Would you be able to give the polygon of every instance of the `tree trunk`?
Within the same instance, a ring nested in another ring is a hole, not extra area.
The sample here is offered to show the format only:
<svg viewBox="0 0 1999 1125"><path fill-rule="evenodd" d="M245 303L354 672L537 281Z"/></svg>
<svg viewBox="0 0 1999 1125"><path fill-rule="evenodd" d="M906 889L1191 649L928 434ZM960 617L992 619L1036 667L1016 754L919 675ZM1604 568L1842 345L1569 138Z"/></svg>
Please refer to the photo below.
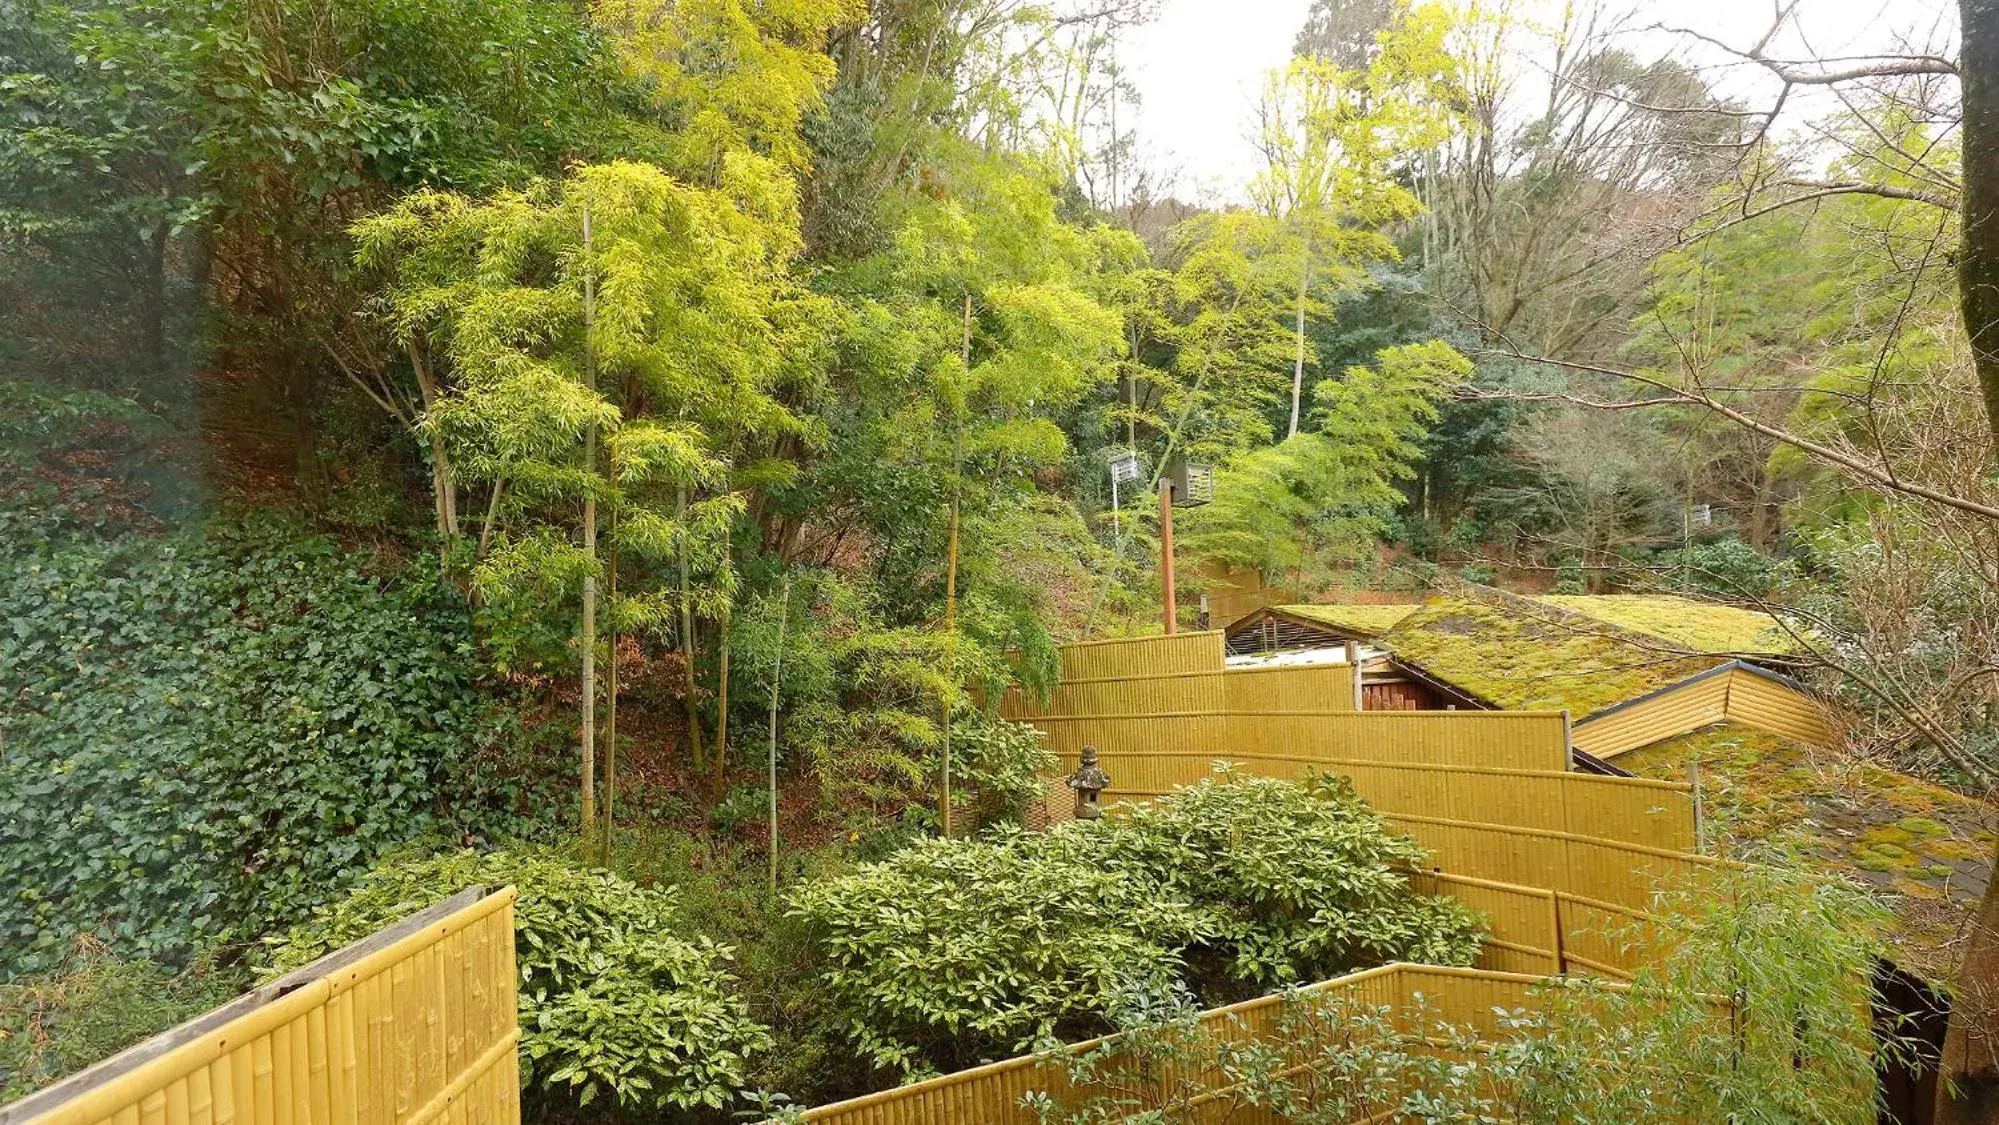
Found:
<svg viewBox="0 0 1999 1125"><path fill-rule="evenodd" d="M1289 424L1287 437L1294 436L1298 433L1299 428L1305 346L1304 327L1309 284L1310 251L1307 243L1302 261L1296 311L1294 358L1294 367Z"/></svg>
<svg viewBox="0 0 1999 1125"><path fill-rule="evenodd" d="M607 865L611 860L614 834L615 796L617 781L617 717L619 690L618 667L619 632L616 617L618 565L617 535L618 509L614 498L609 515L610 545L607 554L607 604L611 612L607 649L605 721L601 856Z"/></svg>
<svg viewBox="0 0 1999 1125"><path fill-rule="evenodd" d="M1966 953L1952 1007L1941 1063L1936 1122L1941 1125L1988 1125L1999 1120L1999 897L1989 888L1980 904L1966 944ZM1994 855L1994 870L1999 872L1999 855Z"/></svg>
<svg viewBox="0 0 1999 1125"><path fill-rule="evenodd" d="M1964 238L1959 267L1961 307L1973 354L1995 453L1999 453L1999 0L1961 0L1962 56ZM1940 1125L1999 1122L1999 898L1989 886L1979 906L1968 941L1942 1058L1936 1121Z"/></svg>
<svg viewBox="0 0 1999 1125"><path fill-rule="evenodd" d="M169 303L168 260L170 245L168 224L161 223L149 239L146 255L145 278L139 306L140 329L148 372L155 377L165 376L168 368L168 333Z"/></svg>
<svg viewBox="0 0 1999 1125"><path fill-rule="evenodd" d="M1995 448L1999 446L1999 0L1961 0L1962 58L1963 243L1959 265L1961 305Z"/></svg>

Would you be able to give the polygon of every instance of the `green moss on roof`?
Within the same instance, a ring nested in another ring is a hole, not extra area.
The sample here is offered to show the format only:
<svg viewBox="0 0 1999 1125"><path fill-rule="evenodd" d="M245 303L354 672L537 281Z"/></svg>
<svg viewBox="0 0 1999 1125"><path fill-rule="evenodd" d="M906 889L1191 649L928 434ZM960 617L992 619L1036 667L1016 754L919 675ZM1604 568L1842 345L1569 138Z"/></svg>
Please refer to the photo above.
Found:
<svg viewBox="0 0 1999 1125"><path fill-rule="evenodd" d="M1303 619L1320 622L1358 634L1373 635L1387 631L1420 606L1413 604L1378 605L1339 604L1335 605L1311 604L1282 605L1273 607L1277 611Z"/></svg>
<svg viewBox="0 0 1999 1125"><path fill-rule="evenodd" d="M1976 799L1835 751L1812 747L1766 733L1726 728L1699 732L1620 755L1616 763L1642 776L1687 781L1689 760L1700 758L1703 801L1720 844L1737 851L1787 833L1801 833L1803 848L1831 869L1869 882L1892 903L1898 915L1898 962L1933 979L1955 978L1956 942L1989 882L1998 821L1991 807Z"/></svg>
<svg viewBox="0 0 1999 1125"><path fill-rule="evenodd" d="M1588 616L1605 623L1664 640L1696 652L1712 653L1781 654L1796 651L1796 642L1776 619L1763 611L1666 595L1544 595L1534 601Z"/></svg>
<svg viewBox="0 0 1999 1125"><path fill-rule="evenodd" d="M1539 615L1517 606L1461 600L1416 608L1379 639L1392 653L1449 682L1506 709L1567 709L1577 718L1675 682L1722 663L1712 656L1685 655L1666 643L1652 643L1559 611Z"/></svg>

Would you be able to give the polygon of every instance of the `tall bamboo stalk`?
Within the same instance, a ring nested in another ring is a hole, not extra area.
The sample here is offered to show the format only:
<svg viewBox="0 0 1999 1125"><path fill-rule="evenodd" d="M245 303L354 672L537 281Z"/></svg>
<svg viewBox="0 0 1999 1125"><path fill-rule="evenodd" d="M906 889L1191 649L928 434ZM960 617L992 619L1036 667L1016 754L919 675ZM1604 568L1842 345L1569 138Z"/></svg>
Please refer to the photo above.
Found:
<svg viewBox="0 0 1999 1125"><path fill-rule="evenodd" d="M680 527L678 563L680 638L684 662L683 697L693 770L697 779L706 771L701 722L696 699L694 619L691 606L687 540L688 536L687 517L689 502L687 485L683 482L678 486L676 511Z"/></svg>
<svg viewBox="0 0 1999 1125"><path fill-rule="evenodd" d="M610 626L607 649L608 662L607 668L602 833L602 855L608 863L612 853L617 766L618 650L617 589L618 567L617 530L619 510L614 495L609 516L611 543L607 559L608 601L610 612Z"/></svg>
<svg viewBox="0 0 1999 1125"><path fill-rule="evenodd" d="M782 662L788 616L789 577L787 572L782 579L780 617L772 675L767 770L769 837L768 849L769 889L774 898L778 887L779 855L777 756L777 724Z"/></svg>
<svg viewBox="0 0 1999 1125"><path fill-rule="evenodd" d="M581 698L581 836L586 856L591 850L591 841L596 828L595 787L595 660L596 574L587 572L583 580ZM581 214L583 251L583 362L586 385L593 394L596 389L596 374L591 337L594 320L595 294L593 250L589 204L585 198ZM584 547L593 572L597 561L596 504L593 479L596 466L597 427L593 421L585 429L583 528Z"/></svg>
<svg viewBox="0 0 1999 1125"><path fill-rule="evenodd" d="M718 796L723 792L726 781L726 768L728 737L731 648L729 630L731 613L725 608L718 626L718 645L717 704L718 713L716 739L713 749L713 785Z"/></svg>
<svg viewBox="0 0 1999 1125"><path fill-rule="evenodd" d="M951 713L955 698L954 686L949 679L955 668L955 642L956 576L958 565L962 419L955 421L953 438L949 538L947 554L947 599L944 622L947 658L945 671L946 681L941 715L942 757L939 806L942 833L947 839L953 835L953 815L951 789L952 761ZM964 298L961 355L965 367L969 372L972 317L972 298L969 290Z"/></svg>
<svg viewBox="0 0 1999 1125"><path fill-rule="evenodd" d="M1307 239L1302 248L1302 261L1296 311L1293 376L1289 425L1287 437L1297 435L1299 428L1305 348L1304 330L1310 274L1310 243Z"/></svg>

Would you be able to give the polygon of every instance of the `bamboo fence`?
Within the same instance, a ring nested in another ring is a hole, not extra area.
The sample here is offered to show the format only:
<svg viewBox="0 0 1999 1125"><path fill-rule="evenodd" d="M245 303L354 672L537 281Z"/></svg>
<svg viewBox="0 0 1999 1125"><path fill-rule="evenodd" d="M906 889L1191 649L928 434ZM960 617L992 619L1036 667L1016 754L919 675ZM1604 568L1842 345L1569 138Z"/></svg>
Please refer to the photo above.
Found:
<svg viewBox="0 0 1999 1125"><path fill-rule="evenodd" d="M1060 1103L1072 1104L1098 1091L1073 1085L1063 1056L1097 1049L1107 1041L1099 1039L1073 1045L1048 1054L1022 1056L806 1111L802 1120L823 1125L970 1125L1033 1125L1039 1118L1022 1100L1031 1093L1044 1093ZM1420 1006L1431 1018L1470 1028L1487 1037L1501 1035L1498 1012L1517 1010L1531 1003L1531 989L1546 982L1546 977L1486 970L1393 964L1321 982L1298 992L1304 997L1344 996L1356 1003L1407 1014ZM1201 1013L1204 1027L1223 1040L1272 1039L1290 997L1272 995ZM1208 1073L1172 1074L1169 1070L1160 1085L1178 1084L1211 1091L1224 1084ZM1230 1122L1259 1122L1276 1120L1253 1111L1228 1117ZM1209 1094L1216 1121L1227 1106Z"/></svg>
<svg viewBox="0 0 1999 1125"><path fill-rule="evenodd" d="M488 895L467 891L1 1110L2 1125L518 1125L519 1107L512 888Z"/></svg>

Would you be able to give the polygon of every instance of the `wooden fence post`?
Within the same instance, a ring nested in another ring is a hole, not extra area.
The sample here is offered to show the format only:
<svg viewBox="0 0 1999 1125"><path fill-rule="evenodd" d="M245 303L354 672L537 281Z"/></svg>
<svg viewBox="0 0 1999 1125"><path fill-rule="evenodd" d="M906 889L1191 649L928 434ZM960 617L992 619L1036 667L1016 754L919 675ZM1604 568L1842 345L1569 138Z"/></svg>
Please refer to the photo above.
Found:
<svg viewBox="0 0 1999 1125"><path fill-rule="evenodd" d="M1562 930L1559 891L1551 889L1548 892L1551 929L1551 975L1562 975L1565 971L1564 943Z"/></svg>
<svg viewBox="0 0 1999 1125"><path fill-rule="evenodd" d="M1350 669L1354 711L1365 710L1363 679L1363 674L1358 655L1358 644L1350 639L1345 642L1345 656Z"/></svg>

